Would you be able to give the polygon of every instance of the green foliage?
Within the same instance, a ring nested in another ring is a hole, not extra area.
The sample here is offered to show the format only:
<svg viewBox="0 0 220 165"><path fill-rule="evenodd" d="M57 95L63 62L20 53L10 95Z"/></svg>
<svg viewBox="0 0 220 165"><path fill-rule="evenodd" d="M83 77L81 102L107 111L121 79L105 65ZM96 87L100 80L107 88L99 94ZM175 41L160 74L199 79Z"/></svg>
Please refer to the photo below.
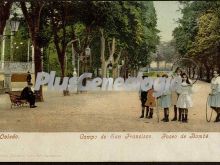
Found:
<svg viewBox="0 0 220 165"><path fill-rule="evenodd" d="M205 68L208 80L209 78L209 72L216 67L220 68L220 29L220 1L198 1L196 2L186 2L182 3L181 11L183 16L179 21L179 25L173 32L174 40L176 44L176 48L181 56L185 56L193 59L200 63L201 70Z"/></svg>
<svg viewBox="0 0 220 165"><path fill-rule="evenodd" d="M162 76L161 75L165 74L165 72L159 72L151 71L148 73L149 72L144 72L143 74L144 76L153 77L157 77L158 75Z"/></svg>
<svg viewBox="0 0 220 165"><path fill-rule="evenodd" d="M215 13L207 13L202 15L201 15L198 20L199 29L198 32L197 36L196 36L192 46L190 50L190 53L193 55L198 55L202 53L210 55L208 54L215 53L211 51L215 51L216 49L217 44L220 39L220 20Z"/></svg>
<svg viewBox="0 0 220 165"><path fill-rule="evenodd" d="M220 3L218 2L214 2L201 1L197 2L187 2L183 3L183 7L181 10L183 16L179 21L179 27L178 27L173 31L173 35L176 42L176 45L177 49L181 55L194 55L204 53L204 51L212 51L214 45L218 42L219 38L219 14L218 12L220 7Z"/></svg>
<svg viewBox="0 0 220 165"><path fill-rule="evenodd" d="M152 52L155 52L157 44L159 43L158 31L156 28L157 21L155 9L152 1L64 1L44 1L44 6L41 13L39 38L40 42L40 46L44 48L43 59L45 71L56 70L58 75L60 73L59 60L54 42L56 38L59 42L59 46L61 47L76 37L80 40L81 45L77 42L73 43L79 48L75 50L83 53L86 46L89 45L91 49L92 59L92 68L97 69L101 66L100 55L100 34L99 30L100 28L104 29L104 34L107 41L111 41L113 36L116 40L116 51L114 55L116 58L120 50L122 50L122 57L128 59L129 67L134 68L137 66L145 66L150 63ZM14 59L18 61L26 61L27 47L27 40L29 37L28 27L25 21L21 20L20 28L14 40L17 44L23 42L21 49L15 51ZM71 46L66 47L67 67L66 74L72 74L72 63ZM8 59L10 53L9 42L6 45ZM54 24L57 31L57 36L54 35L52 27ZM106 54L109 51L106 46Z"/></svg>
<svg viewBox="0 0 220 165"><path fill-rule="evenodd" d="M158 52L157 52L161 58L160 60L165 60L167 62L172 62L176 59L178 55L176 54L175 45L173 44L176 44L172 41L168 42L163 42L159 44L161 45L158 45Z"/></svg>

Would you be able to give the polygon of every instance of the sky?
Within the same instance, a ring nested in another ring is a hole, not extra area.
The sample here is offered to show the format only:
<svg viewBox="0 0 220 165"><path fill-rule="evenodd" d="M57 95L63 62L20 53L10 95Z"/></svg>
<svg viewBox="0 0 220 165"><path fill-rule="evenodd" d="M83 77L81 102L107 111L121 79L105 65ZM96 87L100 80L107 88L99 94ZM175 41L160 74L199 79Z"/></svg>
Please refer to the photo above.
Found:
<svg viewBox="0 0 220 165"><path fill-rule="evenodd" d="M180 19L181 17L181 13L178 11L177 10L179 9L179 5L178 1L154 1L154 5L156 10L157 16L157 29L161 31L159 34L160 38L161 36L161 41L170 41L172 38L172 31L175 30L173 29L179 25L174 21L177 21L179 17Z"/></svg>

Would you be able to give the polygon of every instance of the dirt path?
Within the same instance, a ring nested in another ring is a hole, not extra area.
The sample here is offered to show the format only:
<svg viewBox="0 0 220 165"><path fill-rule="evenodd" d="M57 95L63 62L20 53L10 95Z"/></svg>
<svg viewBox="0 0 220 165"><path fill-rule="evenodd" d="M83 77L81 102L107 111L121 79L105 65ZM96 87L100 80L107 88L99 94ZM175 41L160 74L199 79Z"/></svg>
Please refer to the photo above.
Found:
<svg viewBox="0 0 220 165"><path fill-rule="evenodd" d="M65 97L59 93L49 92L45 92L45 102L37 103L38 107L35 109L31 109L27 107L10 109L10 103L8 95L0 95L0 131L27 132L81 132L85 131L100 132L98 131L107 132L121 131L132 132L145 132L182 131L201 132L199 131L208 132L215 132L220 131L220 123L212 123L214 122L207 123L205 119L205 108L207 96L210 88L208 83L199 82L195 85L197 92L193 95L194 107L189 110L189 123L171 122L165 123L161 122L157 123L156 113L154 113L153 119L139 119L141 108L137 92L106 92L92 93L72 94L71 96ZM171 107L170 118L173 118L173 110ZM160 109L160 117L164 113ZM214 112L213 120L216 114Z"/></svg>

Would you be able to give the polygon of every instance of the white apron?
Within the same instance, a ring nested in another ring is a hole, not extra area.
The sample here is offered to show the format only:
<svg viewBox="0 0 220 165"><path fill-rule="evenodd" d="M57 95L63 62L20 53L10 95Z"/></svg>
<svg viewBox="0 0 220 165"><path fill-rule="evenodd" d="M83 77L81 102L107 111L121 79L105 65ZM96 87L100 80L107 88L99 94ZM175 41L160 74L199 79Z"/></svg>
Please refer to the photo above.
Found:
<svg viewBox="0 0 220 165"><path fill-rule="evenodd" d="M192 90L192 86L187 84L184 81L178 89L177 88L177 93L179 93L180 94L177 101L177 105L175 105L179 108L187 108L187 109L192 107L193 106L192 97L191 99Z"/></svg>

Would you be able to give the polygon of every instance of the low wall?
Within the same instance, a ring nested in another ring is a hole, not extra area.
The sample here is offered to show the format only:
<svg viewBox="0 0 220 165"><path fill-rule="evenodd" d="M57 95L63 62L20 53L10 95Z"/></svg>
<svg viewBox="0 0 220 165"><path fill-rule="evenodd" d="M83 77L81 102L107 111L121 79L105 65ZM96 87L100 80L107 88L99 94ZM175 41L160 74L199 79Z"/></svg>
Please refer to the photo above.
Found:
<svg viewBox="0 0 220 165"><path fill-rule="evenodd" d="M15 89L22 89L28 84L25 82L11 82L12 91L15 87ZM0 73L0 90L1 88L1 82L5 80L4 73ZM34 85L35 80L33 72L32 75L31 73L32 79L31 81Z"/></svg>

